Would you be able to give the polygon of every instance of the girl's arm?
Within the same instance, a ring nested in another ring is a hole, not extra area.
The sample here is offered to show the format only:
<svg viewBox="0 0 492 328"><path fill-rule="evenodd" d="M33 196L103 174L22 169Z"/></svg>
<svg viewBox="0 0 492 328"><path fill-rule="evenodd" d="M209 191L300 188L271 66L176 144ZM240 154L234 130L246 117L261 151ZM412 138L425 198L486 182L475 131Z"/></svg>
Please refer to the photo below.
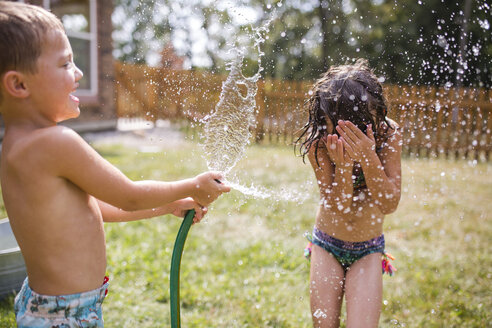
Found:
<svg viewBox="0 0 492 328"><path fill-rule="evenodd" d="M326 145L324 141L319 141L318 155L318 163L316 162L315 153L315 146L311 147L308 153L308 157L313 168L321 194L323 206L340 213L347 213L350 209L352 202L353 187L352 180L353 161L345 161L343 147L340 140L333 136L327 136ZM334 158L333 162L330 158Z"/></svg>
<svg viewBox="0 0 492 328"><path fill-rule="evenodd" d="M372 131L372 127L368 125L367 136L354 125L350 122L346 121L338 124L339 133L343 134L347 144L347 151L353 158L361 164L367 186L372 198L383 214L389 214L395 211L398 205L401 194L401 152L402 144L401 133L394 122L395 132L388 138L379 158L375 151L375 142Z"/></svg>
<svg viewBox="0 0 492 328"><path fill-rule="evenodd" d="M134 211L126 211L109 204L100 200L97 200L104 222L124 222L145 219L168 214L172 214L179 217L183 217L188 210L193 209L195 210L194 223L199 222L207 212L207 207L203 208L190 198L186 198L165 205L163 206L151 209Z"/></svg>
<svg viewBox="0 0 492 328"><path fill-rule="evenodd" d="M402 141L401 134L398 129L387 141L385 147L381 152L380 157L374 152L369 154L361 164L368 188L376 204L380 209L383 214L388 214L392 213L396 210L400 200L401 194L401 155Z"/></svg>

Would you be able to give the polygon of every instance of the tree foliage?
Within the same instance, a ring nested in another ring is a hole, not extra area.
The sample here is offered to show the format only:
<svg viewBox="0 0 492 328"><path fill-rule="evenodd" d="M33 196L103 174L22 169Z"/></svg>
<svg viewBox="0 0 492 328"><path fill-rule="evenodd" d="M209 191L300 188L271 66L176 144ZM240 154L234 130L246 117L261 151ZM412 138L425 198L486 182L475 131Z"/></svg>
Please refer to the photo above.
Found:
<svg viewBox="0 0 492 328"><path fill-rule="evenodd" d="M312 79L317 77L331 65L345 63L361 57L367 58L376 71L388 82L410 84L457 85L491 87L492 83L492 47L490 26L492 22L491 7L486 0L303 0L245 0L233 3L220 0L192 0L179 3L167 0L116 0L116 12L125 12L128 19L114 22L116 32L131 31L131 37L115 42L117 57L124 61L145 62L153 44L173 43L179 54L187 57L191 67L223 72L227 58L227 50L237 44L235 40L248 40L252 28L260 26L273 17L263 49L265 53L262 63L265 76L286 79ZM257 55L252 47L245 59L245 73L257 70ZM244 20L237 19L238 13L243 11ZM201 51L196 49L201 43Z"/></svg>

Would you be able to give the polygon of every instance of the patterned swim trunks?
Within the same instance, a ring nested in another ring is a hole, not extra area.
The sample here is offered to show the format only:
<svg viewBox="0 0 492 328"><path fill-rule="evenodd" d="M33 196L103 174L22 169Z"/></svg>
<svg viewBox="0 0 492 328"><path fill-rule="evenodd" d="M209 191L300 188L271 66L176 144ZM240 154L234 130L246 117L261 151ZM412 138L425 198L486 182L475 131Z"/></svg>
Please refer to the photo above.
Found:
<svg viewBox="0 0 492 328"><path fill-rule="evenodd" d="M106 276L101 287L91 291L69 295L53 296L41 295L34 292L29 286L27 277L18 295L16 296L14 307L18 328L74 328L103 327L102 302L106 296L109 284Z"/></svg>

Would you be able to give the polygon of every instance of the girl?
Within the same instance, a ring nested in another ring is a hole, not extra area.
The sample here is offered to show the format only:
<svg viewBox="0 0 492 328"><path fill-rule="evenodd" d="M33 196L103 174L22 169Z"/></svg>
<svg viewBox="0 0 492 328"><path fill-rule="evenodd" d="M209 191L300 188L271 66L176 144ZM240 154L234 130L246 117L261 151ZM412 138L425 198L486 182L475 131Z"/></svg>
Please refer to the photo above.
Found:
<svg viewBox="0 0 492 328"><path fill-rule="evenodd" d="M346 327L377 327L381 310L382 296L382 279L381 270L383 253L383 272L393 273L384 250L383 220L385 215L395 211L400 199L401 177L401 136L397 124L386 117L387 109L382 87L372 70L368 68L366 60L359 59L355 64L332 67L315 83L308 103L309 119L297 141L300 145L299 151L303 158L307 155L315 173L319 187L321 199L312 236L308 238L312 243L308 247L311 259L310 294L312 316L315 327L339 327L343 294L346 299Z"/></svg>

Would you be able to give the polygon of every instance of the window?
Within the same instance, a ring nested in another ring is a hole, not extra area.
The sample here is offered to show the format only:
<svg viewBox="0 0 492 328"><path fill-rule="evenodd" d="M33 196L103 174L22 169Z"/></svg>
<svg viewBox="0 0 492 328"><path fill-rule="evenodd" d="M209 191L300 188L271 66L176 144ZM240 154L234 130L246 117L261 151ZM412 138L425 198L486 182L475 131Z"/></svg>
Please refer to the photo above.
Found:
<svg viewBox="0 0 492 328"><path fill-rule="evenodd" d="M97 34L96 11L96 0L44 0L43 5L45 8L51 10L56 16L60 18L64 26L73 50L75 64L83 71L84 76L80 81L80 86L77 91L77 95L82 96L96 96L98 88L97 59Z"/></svg>

